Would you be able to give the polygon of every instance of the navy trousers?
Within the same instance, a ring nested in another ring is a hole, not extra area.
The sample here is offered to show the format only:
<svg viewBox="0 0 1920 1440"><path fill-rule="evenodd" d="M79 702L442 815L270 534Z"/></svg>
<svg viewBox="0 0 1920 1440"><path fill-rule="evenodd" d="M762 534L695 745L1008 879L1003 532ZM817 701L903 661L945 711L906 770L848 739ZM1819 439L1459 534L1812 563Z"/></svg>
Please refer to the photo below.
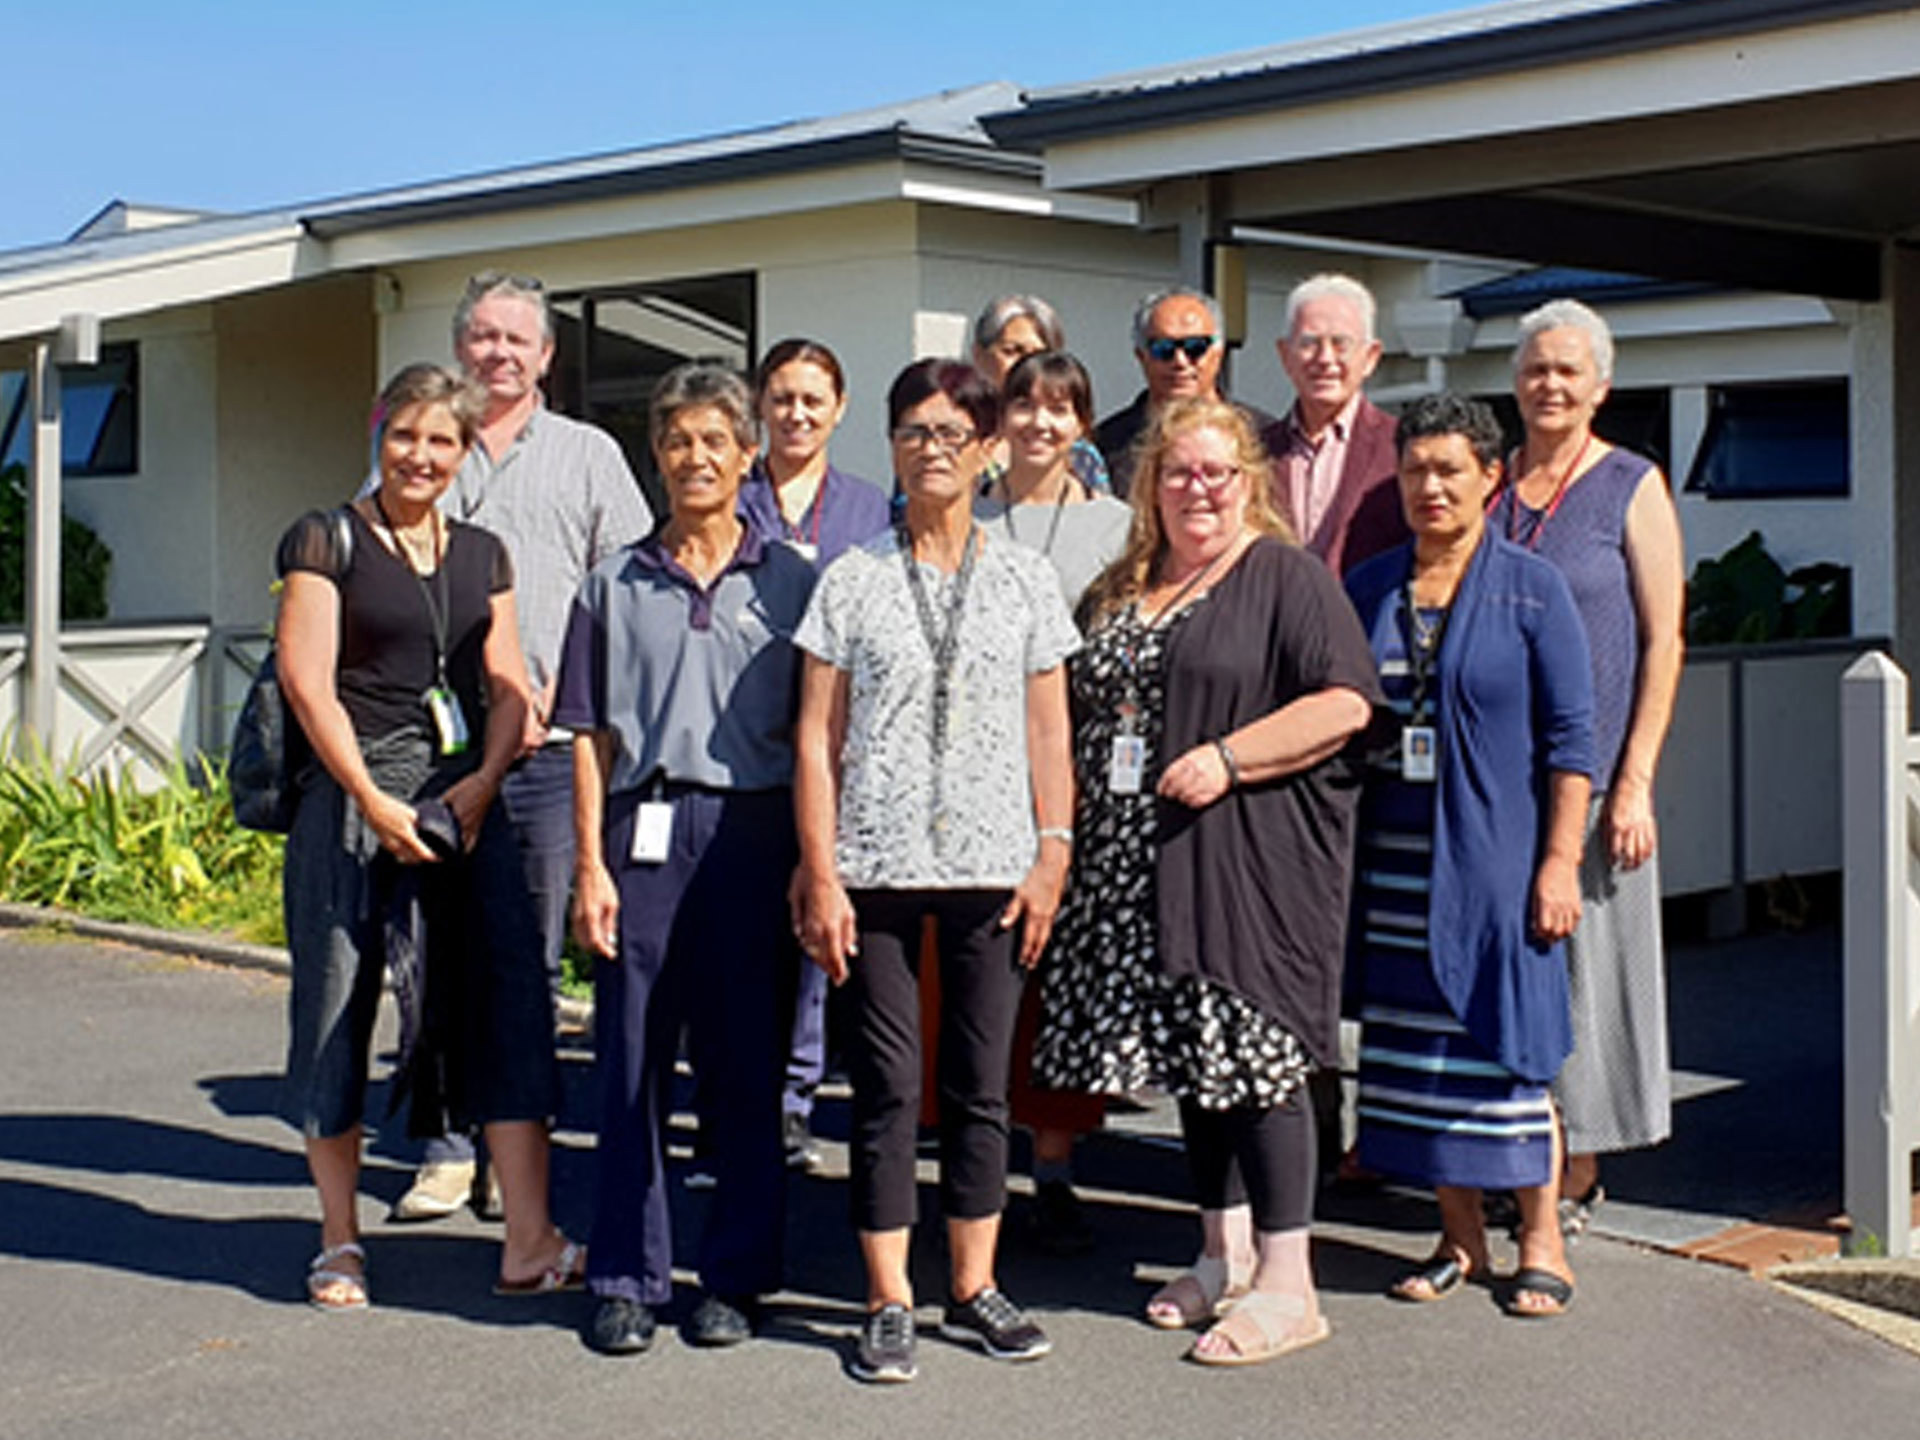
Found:
<svg viewBox="0 0 1920 1440"><path fill-rule="evenodd" d="M724 793L668 787L674 811L669 858L657 865L629 861L637 796L610 799L604 846L620 898L618 959L597 964L596 1057L601 1094L596 1215L589 1244L589 1282L594 1293L660 1306L672 1297L673 1243L664 1143L680 1036L685 1028L699 1087L706 1157L717 1182L697 1258L701 1282L712 1293L738 1297L761 1295L781 1287L786 1183L781 1137L781 1092L790 1021L792 948L785 894L797 854L789 792Z"/></svg>

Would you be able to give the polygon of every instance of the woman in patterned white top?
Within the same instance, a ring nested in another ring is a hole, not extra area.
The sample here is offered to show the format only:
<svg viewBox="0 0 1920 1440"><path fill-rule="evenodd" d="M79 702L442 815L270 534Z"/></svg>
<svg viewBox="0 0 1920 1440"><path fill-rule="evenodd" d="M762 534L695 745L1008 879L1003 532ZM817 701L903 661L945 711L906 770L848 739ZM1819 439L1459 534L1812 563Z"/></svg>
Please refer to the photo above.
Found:
<svg viewBox="0 0 1920 1440"><path fill-rule="evenodd" d="M917 968L923 919L935 919L942 1004L938 1064L943 1199L953 1271L943 1329L1004 1359L1036 1359L1050 1348L1045 1335L995 1287L994 1256L1005 1191L1008 1069L1014 1020L1024 975L1042 953L1067 875L1073 802L1064 662L1079 640L1046 558L975 523L970 508L987 438L997 429L998 396L982 375L957 362L920 361L900 374L888 394L894 463L908 503L896 530L842 556L824 573L794 643L807 654L796 743L795 800L802 854L792 891L795 926L805 952L850 993L854 1020L849 1059L854 1085L853 1210L868 1275L867 1318L853 1369L861 1379L903 1381L915 1373L908 1253L916 1190L914 1146L921 1077Z"/></svg>

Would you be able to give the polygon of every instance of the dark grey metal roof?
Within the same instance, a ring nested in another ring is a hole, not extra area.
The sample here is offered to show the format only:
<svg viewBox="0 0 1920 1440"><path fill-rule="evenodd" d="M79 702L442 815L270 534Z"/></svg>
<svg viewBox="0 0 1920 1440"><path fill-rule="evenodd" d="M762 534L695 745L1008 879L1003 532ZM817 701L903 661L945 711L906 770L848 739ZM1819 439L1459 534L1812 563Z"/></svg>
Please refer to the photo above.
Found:
<svg viewBox="0 0 1920 1440"><path fill-rule="evenodd" d="M1824 20L1912 8L1912 0L1518 0L1408 23L1123 75L1079 85L1027 92L1021 109L985 116L986 131L1006 146L1038 150L1046 145L1148 126L1218 118L1540 66Z"/></svg>
<svg viewBox="0 0 1920 1440"><path fill-rule="evenodd" d="M584 158L465 177L302 207L301 216L315 234L327 237L383 226L463 217L534 205L573 202L748 178L877 158L925 159L999 173L1037 176L1038 164L1029 156L1000 151L979 123L985 112L1019 104L1019 88L1010 82L992 82L905 103Z"/></svg>
<svg viewBox="0 0 1920 1440"><path fill-rule="evenodd" d="M0 252L0 274L135 256L299 224L322 238L382 227L741 179L881 158L920 159L991 173L1038 178L1037 159L998 148L979 123L983 114L1019 106L1020 88L1000 80L887 106L580 158L519 167L239 214L217 215L117 234L77 235L69 241Z"/></svg>

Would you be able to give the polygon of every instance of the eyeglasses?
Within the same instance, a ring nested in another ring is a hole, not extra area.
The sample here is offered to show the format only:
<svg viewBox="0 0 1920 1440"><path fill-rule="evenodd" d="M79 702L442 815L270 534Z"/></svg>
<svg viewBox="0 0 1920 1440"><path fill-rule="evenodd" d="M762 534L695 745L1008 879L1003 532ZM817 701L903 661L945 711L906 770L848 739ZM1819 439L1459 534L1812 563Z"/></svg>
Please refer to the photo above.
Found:
<svg viewBox="0 0 1920 1440"><path fill-rule="evenodd" d="M1342 334L1303 334L1288 339L1289 348L1302 359L1312 359L1324 348L1337 359L1346 360L1361 346L1361 342L1353 336Z"/></svg>
<svg viewBox="0 0 1920 1440"><path fill-rule="evenodd" d="M896 444L911 448L924 448L935 445L944 450L958 450L973 442L977 432L967 427L949 424L929 426L915 424L896 427L891 433L891 439Z"/></svg>
<svg viewBox="0 0 1920 1440"><path fill-rule="evenodd" d="M1177 354L1184 354L1189 362L1196 365L1205 357L1217 342L1217 337L1210 335L1177 338L1158 337L1148 340L1144 348L1148 356L1155 362L1163 364L1170 363Z"/></svg>
<svg viewBox="0 0 1920 1440"><path fill-rule="evenodd" d="M1202 464L1183 470L1163 470L1160 475L1160 485L1164 488L1216 491L1230 484L1244 472L1238 465Z"/></svg>

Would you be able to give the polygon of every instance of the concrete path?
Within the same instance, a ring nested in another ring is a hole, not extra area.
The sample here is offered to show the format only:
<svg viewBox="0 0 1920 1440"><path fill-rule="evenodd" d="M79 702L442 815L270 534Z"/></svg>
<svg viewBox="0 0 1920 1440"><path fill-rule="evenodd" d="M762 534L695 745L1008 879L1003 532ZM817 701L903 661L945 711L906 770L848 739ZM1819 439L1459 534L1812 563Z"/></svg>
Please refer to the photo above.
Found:
<svg viewBox="0 0 1920 1440"><path fill-rule="evenodd" d="M1737 1272L1592 1238L1575 1252L1582 1290L1571 1315L1555 1323L1510 1321L1479 1288L1434 1307L1397 1306L1379 1296L1392 1275L1431 1244L1431 1207L1389 1194L1343 1204L1321 1228L1316 1258L1335 1335L1329 1343L1264 1368L1215 1374L1179 1361L1186 1342L1135 1320L1147 1283L1192 1253L1179 1156L1134 1138L1101 1137L1085 1157L1103 1241L1093 1257L1061 1262L1004 1246L1002 1281L1046 1319L1057 1354L1034 1367L1004 1367L927 1338L916 1385L876 1393L844 1376L859 1284L841 1184L830 1176L793 1187L790 1290L767 1337L730 1354L695 1353L669 1335L640 1360L602 1360L579 1343L584 1300L497 1301L487 1291L495 1256L491 1229L465 1217L424 1229L384 1226L380 1218L406 1181L406 1157L374 1147L363 1202L377 1309L363 1315L325 1316L301 1304L300 1278L317 1233L296 1137L271 1115L283 1031L284 981L126 949L13 932L0 934L0 1437L26 1437L490 1437L963 1437L1422 1437L1786 1437L1914 1438L1920 1427L1920 1360ZM557 1163L562 1219L578 1233L590 1153L580 1126L586 1064L571 1058L569 1117ZM937 1244L921 1241L922 1295L938 1297ZM683 1221L698 1223L699 1197L687 1196Z"/></svg>

